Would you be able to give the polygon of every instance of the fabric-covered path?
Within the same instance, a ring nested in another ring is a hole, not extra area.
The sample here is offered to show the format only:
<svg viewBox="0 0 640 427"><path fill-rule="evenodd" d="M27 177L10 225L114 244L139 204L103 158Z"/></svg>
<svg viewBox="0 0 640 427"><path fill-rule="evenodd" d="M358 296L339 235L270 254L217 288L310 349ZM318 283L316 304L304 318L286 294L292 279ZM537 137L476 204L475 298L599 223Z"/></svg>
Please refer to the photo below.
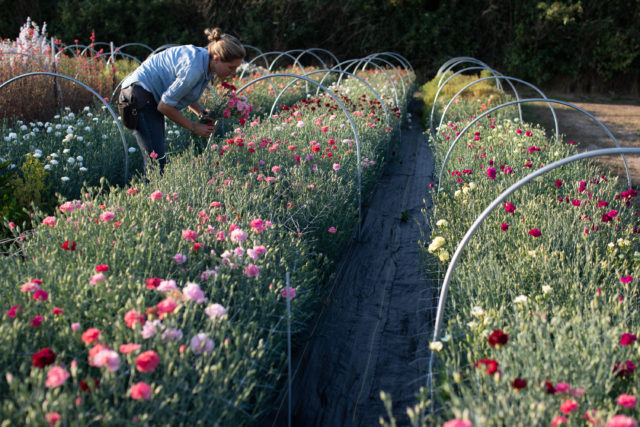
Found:
<svg viewBox="0 0 640 427"><path fill-rule="evenodd" d="M392 395L396 418L401 426L407 424L406 407L415 404L415 394L425 382L429 328L432 324L433 284L424 273L418 241L422 239L421 231L428 231L421 210L429 199L428 190L433 178L433 159L417 117L402 129L402 140L397 142L365 213L361 238L351 243L345 252L344 260L339 266L333 288L306 345L299 349L294 365L293 400L293 426L376 426L385 412L380 396L381 389ZM286 397L276 424L287 425Z"/></svg>

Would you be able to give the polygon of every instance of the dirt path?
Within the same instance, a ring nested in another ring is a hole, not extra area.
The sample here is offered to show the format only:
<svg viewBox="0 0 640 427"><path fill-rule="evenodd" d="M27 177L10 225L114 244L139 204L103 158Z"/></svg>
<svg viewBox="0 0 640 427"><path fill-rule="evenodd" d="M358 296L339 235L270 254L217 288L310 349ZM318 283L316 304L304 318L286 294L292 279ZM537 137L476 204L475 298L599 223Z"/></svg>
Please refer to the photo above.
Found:
<svg viewBox="0 0 640 427"><path fill-rule="evenodd" d="M406 407L415 403L415 394L425 381L428 338L426 328L432 321L428 306L432 305L431 284L425 276L417 241L421 238L420 229L427 230L421 211L428 196L428 184L432 181L433 163L423 130L414 121L414 126L403 129L402 139L379 181L364 220L361 238L349 246L339 268L332 292L307 345L299 350L295 367L293 426L376 426L380 416L386 415L380 396L381 389L391 394L397 419L403 425L407 424ZM277 424L286 425L286 417L280 416Z"/></svg>
<svg viewBox="0 0 640 427"><path fill-rule="evenodd" d="M569 102L592 114L606 126L618 141L621 146L640 147L640 100L628 98L618 99L595 97L570 97L560 94L547 94L548 97ZM614 142L597 123L582 113L569 107L554 104L558 120L560 133L565 135L564 141L575 141L579 151L586 151L603 148L615 148ZM543 103L523 107L523 119L528 122L539 123L547 129L550 136L554 134L554 124L549 108ZM634 187L640 186L640 156L627 156L631 176ZM618 175L624 178L624 167L620 156L600 158L600 161Z"/></svg>

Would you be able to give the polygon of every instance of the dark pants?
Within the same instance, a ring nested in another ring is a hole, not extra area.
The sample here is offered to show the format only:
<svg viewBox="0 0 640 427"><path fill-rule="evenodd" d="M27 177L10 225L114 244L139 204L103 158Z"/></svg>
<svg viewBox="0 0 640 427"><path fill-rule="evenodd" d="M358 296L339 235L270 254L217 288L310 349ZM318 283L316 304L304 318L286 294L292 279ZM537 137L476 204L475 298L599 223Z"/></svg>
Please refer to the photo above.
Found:
<svg viewBox="0 0 640 427"><path fill-rule="evenodd" d="M157 104L150 93L146 91L136 84L136 91L142 91L144 96L138 96L138 99L146 99L145 104L139 110L137 128L133 132L135 136L143 158L145 171L147 170L150 160L150 156L152 152L157 155L156 160L159 162L161 174L166 163L165 142L165 116L157 110Z"/></svg>

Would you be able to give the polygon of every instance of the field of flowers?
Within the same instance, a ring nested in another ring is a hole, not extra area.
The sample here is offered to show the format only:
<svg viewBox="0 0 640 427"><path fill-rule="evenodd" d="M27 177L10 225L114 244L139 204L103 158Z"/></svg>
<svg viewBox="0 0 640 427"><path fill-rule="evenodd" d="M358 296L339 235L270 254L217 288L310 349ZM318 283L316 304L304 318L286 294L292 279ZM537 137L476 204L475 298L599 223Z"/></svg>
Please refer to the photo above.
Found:
<svg viewBox="0 0 640 427"><path fill-rule="evenodd" d="M486 219L467 246L455 270L446 304L445 321L438 341L430 346L437 355L433 396L424 394L422 405L432 396L437 410L429 423L449 426L490 425L577 425L638 426L640 389L635 370L640 360L639 332L640 228L638 221L637 193L590 161L579 161L560 167L520 188ZM459 141L446 166L441 188L433 188L434 209L425 213L432 227L431 240L423 246L430 270L443 272L463 235L481 212L505 189L536 169L576 153L571 141L558 143L539 126L519 121L514 109L485 117ZM431 143L440 165L452 141L474 116L492 106L489 99L461 100Z"/></svg>
<svg viewBox="0 0 640 427"><path fill-rule="evenodd" d="M383 109L371 91L352 78L332 87L353 117L359 135L361 159L357 162L354 132L340 107L326 95L306 97L270 118L255 115L246 125L199 146L182 142L185 133L177 129L169 130L170 147L183 143L183 149L174 151L162 177L155 168L147 176L148 182L138 177L120 186L83 187L75 199L61 200L55 214L33 213L33 234L16 240L22 257L0 258L3 315L0 324L0 360L5 374L0 383L2 419L18 424L70 423L145 424L194 424L203 420L213 424L233 425L250 423L265 418L281 392L286 366L286 297L291 299L293 332L301 331L316 308L344 242L351 236L358 219L358 170L362 171L363 195L368 193L384 161L388 143L396 134L406 99L396 106L386 74L372 71L360 74L383 96L391 115L388 127ZM22 147L69 186L91 172L91 154L81 149L88 141L115 151L123 149L117 137L91 122L104 112L91 108L74 113L70 111L48 123L24 123L4 134L5 141ZM252 104L261 105L256 89L247 95ZM23 236L24 226L11 224L15 237ZM67 142L42 146L49 140ZM285 282L286 272L290 274L290 287Z"/></svg>

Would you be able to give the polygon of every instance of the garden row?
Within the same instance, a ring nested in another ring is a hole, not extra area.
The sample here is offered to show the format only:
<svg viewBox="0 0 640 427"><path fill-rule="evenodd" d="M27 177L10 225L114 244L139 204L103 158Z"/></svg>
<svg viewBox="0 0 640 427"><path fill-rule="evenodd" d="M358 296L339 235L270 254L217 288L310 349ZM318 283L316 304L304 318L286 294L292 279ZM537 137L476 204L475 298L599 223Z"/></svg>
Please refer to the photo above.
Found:
<svg viewBox="0 0 640 427"><path fill-rule="evenodd" d="M435 353L432 393L423 395L422 406L431 397L434 411L428 421L454 425L585 425L636 426L640 413L636 403L640 393L635 368L640 360L640 347L636 341L640 326L638 280L640 276L640 231L636 193L588 159L564 165L528 182L510 195L482 223L465 248L453 273L446 302L442 330L430 347ZM488 205L510 186L537 169L577 153L573 142L558 142L537 125L520 121L513 106L482 118L462 136L451 153L439 188L433 188L434 209L428 212L432 240L424 245L430 270L443 273L463 236ZM431 140L439 169L451 144L472 119L500 102L493 96L467 98L453 104L444 123Z"/></svg>
<svg viewBox="0 0 640 427"><path fill-rule="evenodd" d="M200 422L227 425L248 424L265 418L281 393L286 365L286 297L290 297L294 340L316 307L343 244L350 237L358 219L359 173L365 195L377 178L389 141L395 136L406 99L402 92L398 106L388 73L373 71L360 74L383 97L384 107L375 94L351 77L332 89L353 119L349 121L337 102L327 95L310 96L268 118L258 117L200 149L188 148L172 155L162 177L155 168L147 174L148 182L136 177L123 188L83 188L79 200L62 201L54 215L33 214L35 233L17 240L22 256L0 259L3 314L0 324L0 362L6 375L0 385L2 418L20 424L103 422L109 424L194 424ZM80 151L61 152L57 166L75 167ZM60 132L75 143L83 126L75 126L71 134L54 126L50 133ZM88 110L72 119L92 120L101 110ZM44 149L41 156L29 156L52 164ZM14 225L15 236L21 237L23 229ZM174 130L176 140L184 136ZM109 135L105 140L118 145Z"/></svg>

